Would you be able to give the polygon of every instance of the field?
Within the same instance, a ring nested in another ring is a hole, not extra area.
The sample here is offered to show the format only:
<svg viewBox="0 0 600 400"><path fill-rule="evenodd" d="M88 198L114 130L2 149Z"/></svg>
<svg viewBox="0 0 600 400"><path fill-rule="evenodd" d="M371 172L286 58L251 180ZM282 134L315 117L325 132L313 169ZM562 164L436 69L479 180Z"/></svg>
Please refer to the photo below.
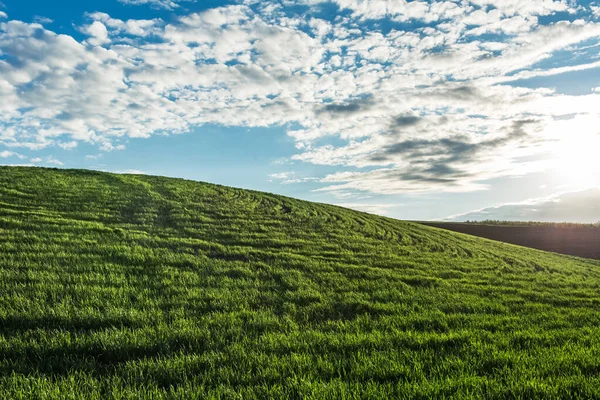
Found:
<svg viewBox="0 0 600 400"><path fill-rule="evenodd" d="M600 225L537 223L520 223L496 221L491 222L475 223L423 222L422 224L480 237L557 253L587 258L600 259Z"/></svg>
<svg viewBox="0 0 600 400"><path fill-rule="evenodd" d="M600 399L600 262L567 257L330 206L296 200L275 195L177 179L76 170L0 167L0 392L3 398L135 399L139 398L290 399L475 398L498 399Z"/></svg>

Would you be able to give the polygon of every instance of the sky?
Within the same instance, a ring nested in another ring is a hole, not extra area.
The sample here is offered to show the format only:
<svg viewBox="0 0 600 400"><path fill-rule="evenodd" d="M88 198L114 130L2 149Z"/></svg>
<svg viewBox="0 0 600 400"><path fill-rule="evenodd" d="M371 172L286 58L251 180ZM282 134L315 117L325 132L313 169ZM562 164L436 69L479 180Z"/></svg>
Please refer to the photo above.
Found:
<svg viewBox="0 0 600 400"><path fill-rule="evenodd" d="M270 192L410 220L454 220L497 219L587 222L600 222L600 1L540 0L412 0L101 0L83 1L0 0L0 164L90 169L178 177Z"/></svg>

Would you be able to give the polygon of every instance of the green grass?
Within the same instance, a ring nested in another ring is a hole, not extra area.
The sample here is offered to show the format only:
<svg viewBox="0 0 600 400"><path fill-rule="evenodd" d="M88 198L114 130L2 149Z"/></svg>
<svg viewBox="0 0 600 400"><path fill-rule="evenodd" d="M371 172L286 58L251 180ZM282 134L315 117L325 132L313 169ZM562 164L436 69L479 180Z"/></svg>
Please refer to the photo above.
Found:
<svg viewBox="0 0 600 400"><path fill-rule="evenodd" d="M474 398L501 399L600 399L600 263L541 252L340 208L251 191L175 179L74 170L0 167L0 393L2 398L136 399L141 398L289 399Z"/></svg>

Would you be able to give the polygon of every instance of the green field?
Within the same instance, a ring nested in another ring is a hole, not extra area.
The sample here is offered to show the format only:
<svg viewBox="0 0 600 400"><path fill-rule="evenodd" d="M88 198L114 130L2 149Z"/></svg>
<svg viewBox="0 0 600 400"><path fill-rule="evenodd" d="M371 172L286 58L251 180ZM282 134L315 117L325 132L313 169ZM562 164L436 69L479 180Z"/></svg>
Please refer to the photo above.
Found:
<svg viewBox="0 0 600 400"><path fill-rule="evenodd" d="M600 398L600 262L555 255L322 204L316 204L263 193L177 179L75 170L0 167L0 398L32 398L110 399L114 398L329 399L435 398L542 399Z"/></svg>

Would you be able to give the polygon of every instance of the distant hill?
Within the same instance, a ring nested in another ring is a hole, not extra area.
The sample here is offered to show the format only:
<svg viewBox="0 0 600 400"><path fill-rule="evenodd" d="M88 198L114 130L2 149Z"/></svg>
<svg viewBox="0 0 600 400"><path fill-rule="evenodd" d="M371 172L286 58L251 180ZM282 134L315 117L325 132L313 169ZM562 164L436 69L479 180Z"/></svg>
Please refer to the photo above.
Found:
<svg viewBox="0 0 600 400"><path fill-rule="evenodd" d="M486 221L479 223L429 222L421 222L425 225L504 242L562 254L594 259L600 259L600 224L595 224L543 223L529 222Z"/></svg>
<svg viewBox="0 0 600 400"><path fill-rule="evenodd" d="M77 170L0 167L0 392L3 398L94 398L335 399L398 398L575 399L600 398L600 262L567 257L322 204L317 204L264 193L178 179Z"/></svg>

